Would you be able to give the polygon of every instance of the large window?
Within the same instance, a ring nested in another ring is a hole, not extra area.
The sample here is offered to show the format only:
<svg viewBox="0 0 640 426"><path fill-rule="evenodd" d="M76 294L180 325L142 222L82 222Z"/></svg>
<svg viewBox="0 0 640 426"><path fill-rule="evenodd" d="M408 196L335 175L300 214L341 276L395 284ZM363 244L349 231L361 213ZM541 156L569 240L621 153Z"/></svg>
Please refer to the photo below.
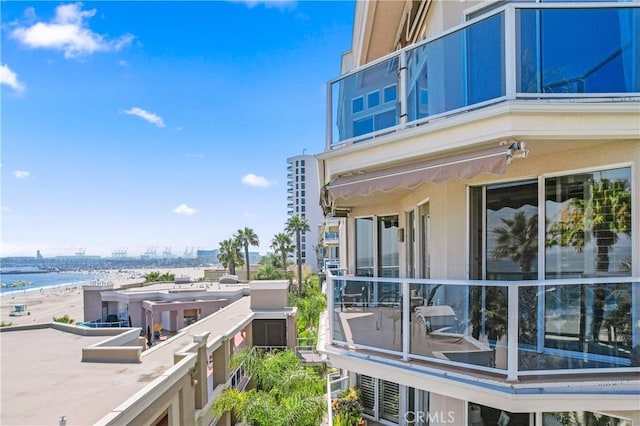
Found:
<svg viewBox="0 0 640 426"><path fill-rule="evenodd" d="M470 270L472 279L505 280L530 280L537 279L538 251L538 184L536 179L520 182L516 182L472 188L470 203L472 207L470 248L472 263ZM477 339L485 338L494 348L502 340L502 344L506 344L507 325L508 317L507 288L491 286L469 286L469 314L472 336ZM520 315L523 321L519 331L520 343L534 344L537 331L536 307L537 299L535 288L523 288L519 297L521 301L527 301L521 306L533 306L533 309L521 309Z"/></svg>
<svg viewBox="0 0 640 426"><path fill-rule="evenodd" d="M373 276L374 260L373 231L373 218L369 217L370 218L359 218L355 220L356 245L355 249L356 261L356 276Z"/></svg>
<svg viewBox="0 0 640 426"><path fill-rule="evenodd" d="M545 203L547 228L545 261L547 278L575 277L631 275L631 176L629 167L546 179L545 186L546 199Z"/></svg>
<svg viewBox="0 0 640 426"><path fill-rule="evenodd" d="M398 214L385 216L359 218L355 219L356 245L355 249L356 255L356 276L374 276L392 278L399 276ZM374 223L376 227L374 235Z"/></svg>
<svg viewBox="0 0 640 426"><path fill-rule="evenodd" d="M399 277L399 255L398 232L398 215L378 217L378 254L379 258L378 273L378 277L383 277L392 278Z"/></svg>
<svg viewBox="0 0 640 426"><path fill-rule="evenodd" d="M545 244L545 278L572 278L602 276L631 276L631 209L630 168L622 168L546 179L545 184L546 231ZM629 285L612 283L611 284L577 285L550 287L545 293L545 346L578 351L588 348L590 352L615 355L617 350L628 351L631 341L631 289Z"/></svg>
<svg viewBox="0 0 640 426"><path fill-rule="evenodd" d="M470 188L470 279L523 280L632 276L631 168L624 168L584 172L535 180ZM524 370L540 368L588 368L627 363L632 345L632 285L627 281L606 283L565 284L542 286L522 286L519 290L519 347L521 351L520 368ZM499 340L500 332L506 332L506 313L508 309L506 287L471 286L469 292L469 316L473 325L473 337L487 335L490 342ZM574 360L564 355L574 353Z"/></svg>
<svg viewBox="0 0 640 426"><path fill-rule="evenodd" d="M600 276L630 276L632 236L631 221L631 168L620 168L547 178L544 181L545 200L538 201L538 181L527 181L471 188L471 228L470 241L472 265L472 279L509 280L538 279L538 246L543 238L545 271L544 278L574 278ZM539 207L544 203L546 230L541 236L538 229Z"/></svg>
<svg viewBox="0 0 640 426"><path fill-rule="evenodd" d="M487 186L486 194L486 278L494 280L512 280L537 279L538 219L537 180L524 182Z"/></svg>
<svg viewBox="0 0 640 426"><path fill-rule="evenodd" d="M636 92L640 90L640 82L638 76L638 9L624 8L585 8L581 9L523 9L517 11L517 19L519 24L518 91L525 93L619 93Z"/></svg>
<svg viewBox="0 0 640 426"><path fill-rule="evenodd" d="M407 102L408 118L411 121L503 96L505 92L504 61L504 14L498 14L473 25L407 51L408 82L407 86L408 96Z"/></svg>

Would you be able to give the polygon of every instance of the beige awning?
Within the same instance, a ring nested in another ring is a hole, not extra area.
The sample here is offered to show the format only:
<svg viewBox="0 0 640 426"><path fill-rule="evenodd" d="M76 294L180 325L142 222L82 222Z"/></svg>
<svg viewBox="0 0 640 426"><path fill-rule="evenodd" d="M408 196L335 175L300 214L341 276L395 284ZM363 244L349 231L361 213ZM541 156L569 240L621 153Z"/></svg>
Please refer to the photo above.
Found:
<svg viewBox="0 0 640 426"><path fill-rule="evenodd" d="M347 199L356 195L365 196L377 191L386 192L400 187L410 189L426 182L439 183L451 178L468 179L481 173L504 174L508 159L513 153L513 146L505 145L486 149L449 156L443 158L433 159L367 172L356 172L338 177L332 180L327 187L330 202L340 199Z"/></svg>

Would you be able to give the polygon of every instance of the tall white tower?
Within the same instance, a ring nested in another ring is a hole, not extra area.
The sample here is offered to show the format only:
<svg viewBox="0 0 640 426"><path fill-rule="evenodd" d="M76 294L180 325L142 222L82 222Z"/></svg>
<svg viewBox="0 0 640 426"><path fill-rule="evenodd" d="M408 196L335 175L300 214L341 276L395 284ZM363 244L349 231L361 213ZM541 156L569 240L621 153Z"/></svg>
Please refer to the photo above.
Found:
<svg viewBox="0 0 640 426"><path fill-rule="evenodd" d="M310 231L303 235L301 242L302 262L311 266L313 272L318 272L318 259L317 255L319 227L322 225L324 217L319 202L319 179L316 158L312 155L301 155L288 158L287 163L287 211L289 218L296 215L306 218L309 224Z"/></svg>

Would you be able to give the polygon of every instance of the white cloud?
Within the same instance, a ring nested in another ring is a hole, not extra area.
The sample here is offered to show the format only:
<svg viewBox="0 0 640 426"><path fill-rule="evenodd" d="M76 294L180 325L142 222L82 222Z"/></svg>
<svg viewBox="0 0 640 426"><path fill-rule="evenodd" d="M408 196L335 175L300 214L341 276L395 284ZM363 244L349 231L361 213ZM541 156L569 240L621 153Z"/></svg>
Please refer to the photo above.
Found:
<svg viewBox="0 0 640 426"><path fill-rule="evenodd" d="M165 125L162 118L155 114L147 111L138 107L134 107L127 110L123 111L123 113L137 116L161 128L166 126Z"/></svg>
<svg viewBox="0 0 640 426"><path fill-rule="evenodd" d="M263 5L268 8L277 8L282 10L287 9L291 9L295 8L296 0L228 0L235 3L242 3L246 4L248 8L253 8L259 5Z"/></svg>
<svg viewBox="0 0 640 426"><path fill-rule="evenodd" d="M264 188L272 185L276 182L271 182L262 176L258 176L254 174L248 174L241 178L241 182L247 185L256 187L260 187Z"/></svg>
<svg viewBox="0 0 640 426"><path fill-rule="evenodd" d="M30 175L31 174L27 171L17 170L14 172L14 176L18 179L25 179L29 177Z"/></svg>
<svg viewBox="0 0 640 426"><path fill-rule="evenodd" d="M6 64L0 64L0 84L5 84L11 87L17 91L24 91L24 84L19 81L16 73L11 70Z"/></svg>
<svg viewBox="0 0 640 426"><path fill-rule="evenodd" d="M186 203L185 205L184 203L173 209L173 212L177 214L181 214L189 216L193 215L199 212L197 211L199 210L189 207Z"/></svg>
<svg viewBox="0 0 640 426"><path fill-rule="evenodd" d="M118 62L118 66L119 65L123 67L127 67L128 65L127 61L123 60L119 60Z"/></svg>
<svg viewBox="0 0 640 426"><path fill-rule="evenodd" d="M96 14L96 9L81 11L82 3L77 3L61 5L56 8L56 15L49 23L37 22L33 25L16 27L10 35L28 47L50 49L63 51L65 57L70 58L91 54L95 52L117 51L132 42L134 35L126 34L116 39L108 39L103 36L92 31L89 27L87 21Z"/></svg>
<svg viewBox="0 0 640 426"><path fill-rule="evenodd" d="M186 156L188 158L196 158L200 159L205 157L203 156L205 155L196 153L196 154L187 153Z"/></svg>

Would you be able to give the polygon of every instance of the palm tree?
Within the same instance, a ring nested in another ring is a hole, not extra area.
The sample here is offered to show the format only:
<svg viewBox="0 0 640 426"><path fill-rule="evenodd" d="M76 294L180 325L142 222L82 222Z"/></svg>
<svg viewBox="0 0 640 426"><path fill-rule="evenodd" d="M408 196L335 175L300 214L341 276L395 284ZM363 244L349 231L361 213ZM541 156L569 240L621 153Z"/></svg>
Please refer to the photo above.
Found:
<svg viewBox="0 0 640 426"><path fill-rule="evenodd" d="M287 271L287 260L290 254L291 254L295 251L291 237L289 234L283 232L275 235L271 243L271 247L279 258L285 275Z"/></svg>
<svg viewBox="0 0 640 426"><path fill-rule="evenodd" d="M242 264L242 257L240 251L240 247L238 243L235 239L228 239L221 242L220 243L218 258L224 267L229 269L230 275L236 275L236 266Z"/></svg>
<svg viewBox="0 0 640 426"><path fill-rule="evenodd" d="M249 250L249 246L259 246L259 240L257 234L251 229L247 227L243 229L239 229L236 234L235 238L239 245L244 248L246 268L246 273L247 281L251 280L250 279L250 273Z"/></svg>
<svg viewBox="0 0 640 426"><path fill-rule="evenodd" d="M175 281L175 274L173 274L169 272L162 274L161 275L159 271L152 271L144 275L145 281L146 282L166 282Z"/></svg>
<svg viewBox="0 0 640 426"><path fill-rule="evenodd" d="M302 285L302 262L301 239L301 234L311 231L308 221L305 217L297 216L298 215L288 218L286 225L286 231L290 236L295 234L296 240L297 268L298 272L297 278L298 294L301 295Z"/></svg>
<svg viewBox="0 0 640 426"><path fill-rule="evenodd" d="M287 278L283 274L281 270L278 269L271 263L261 265L255 274L254 279L259 280L277 280Z"/></svg>
<svg viewBox="0 0 640 426"><path fill-rule="evenodd" d="M605 273L609 272L610 262L609 253L612 246L619 240L619 234L631 235L631 194L628 180L616 180L602 179L598 181L591 181L586 192L586 197L572 197L561 213L561 220L551 225L548 232L547 241L548 246L560 245L562 247L572 246L579 253L583 252L586 243L591 236L595 239L597 248L596 261L596 271ZM606 290L606 284L596 284L594 288L592 329L588 332L595 341L599 340L600 329L604 320L604 302ZM581 285L581 315L584 319L586 315L585 297L584 293L586 289ZM580 335L585 337L585 325L586 321L580 321Z"/></svg>
<svg viewBox="0 0 640 426"><path fill-rule="evenodd" d="M214 402L214 409L217 414L232 410L236 417L245 424L277 426L286 425L313 426L321 422L326 403L323 396L325 383L321 376L311 369L303 366L296 354L291 351L284 351L265 353L254 348L244 348L235 353L232 359L232 367L242 365L246 373L252 376L257 388L246 391L229 388L219 395Z"/></svg>
<svg viewBox="0 0 640 426"><path fill-rule="evenodd" d="M299 311L298 312L298 322L305 324L305 329L315 330L321 313L326 309L327 304L325 295L318 290L311 290L310 294L306 294L304 298L299 299L298 304ZM318 285L313 287L318 289Z"/></svg>

